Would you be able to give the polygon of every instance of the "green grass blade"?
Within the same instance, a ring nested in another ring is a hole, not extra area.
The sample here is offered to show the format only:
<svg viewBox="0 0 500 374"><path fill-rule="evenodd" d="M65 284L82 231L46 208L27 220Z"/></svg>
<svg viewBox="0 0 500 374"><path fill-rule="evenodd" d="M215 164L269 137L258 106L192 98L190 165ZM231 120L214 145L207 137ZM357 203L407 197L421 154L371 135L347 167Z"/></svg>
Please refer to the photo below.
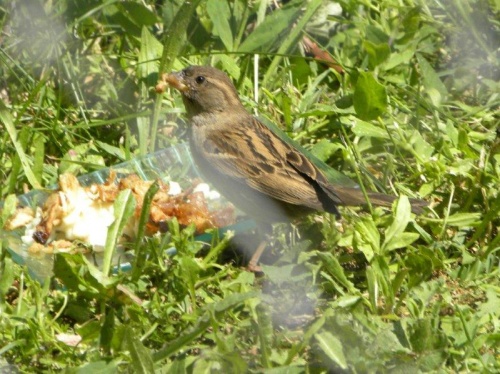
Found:
<svg viewBox="0 0 500 374"><path fill-rule="evenodd" d="M115 219L112 225L109 227L103 256L103 260L102 271L105 276L109 275L112 264L112 259L115 248L123 229L134 212L136 202L131 190L123 190L118 196L114 204L114 213Z"/></svg>
<svg viewBox="0 0 500 374"><path fill-rule="evenodd" d="M16 152L21 162L23 170L31 187L35 189L39 189L42 187L39 181L36 177L31 167L31 163L22 146L18 140L18 134L14 124L14 122L8 108L2 103L0 103L0 120L3 124L9 135L10 139L16 150Z"/></svg>
<svg viewBox="0 0 500 374"><path fill-rule="evenodd" d="M164 38L163 47L163 51L159 66L159 76L172 69L174 61L178 56L186 40L186 31L193 14L201 0L194 0L192 1L185 1L177 13L172 23L166 32ZM158 124L160 116L162 103L162 96L157 94L155 102L151 127L149 148L150 152L154 151L156 146L156 137L158 130Z"/></svg>

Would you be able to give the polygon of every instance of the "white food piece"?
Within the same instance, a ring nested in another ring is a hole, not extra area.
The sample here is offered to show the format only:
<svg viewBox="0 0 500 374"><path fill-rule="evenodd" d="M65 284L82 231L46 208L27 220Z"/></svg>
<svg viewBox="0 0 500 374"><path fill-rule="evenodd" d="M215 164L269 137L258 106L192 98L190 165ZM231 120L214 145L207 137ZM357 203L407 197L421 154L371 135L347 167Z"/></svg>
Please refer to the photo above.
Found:
<svg viewBox="0 0 500 374"><path fill-rule="evenodd" d="M169 188L168 195L172 196L179 195L181 192L182 194L182 189L179 183L174 181L170 181L169 184Z"/></svg>
<svg viewBox="0 0 500 374"><path fill-rule="evenodd" d="M5 226L5 230L15 230L25 226L32 222L34 218L33 210L29 207L25 207L17 210L16 214L13 215L7 222Z"/></svg>
<svg viewBox="0 0 500 374"><path fill-rule="evenodd" d="M35 233L37 225L41 223L42 217L42 210L39 206L38 208L37 206L34 218L28 223L26 225L25 231L23 236L21 236L21 240L23 244L24 244L28 247L34 243L33 234Z"/></svg>
<svg viewBox="0 0 500 374"><path fill-rule="evenodd" d="M193 191L196 192L202 192L205 198L209 200L216 200L220 198L221 196L217 191L210 189L210 186L206 183L200 183L195 187Z"/></svg>
<svg viewBox="0 0 500 374"><path fill-rule="evenodd" d="M114 211L113 202L104 202L94 197L82 188L75 189L64 192L60 192L61 205L64 212L60 224L54 227L55 235L56 238L63 238L67 240L79 240L95 246L95 249L103 248L105 244L108 229L114 220Z"/></svg>

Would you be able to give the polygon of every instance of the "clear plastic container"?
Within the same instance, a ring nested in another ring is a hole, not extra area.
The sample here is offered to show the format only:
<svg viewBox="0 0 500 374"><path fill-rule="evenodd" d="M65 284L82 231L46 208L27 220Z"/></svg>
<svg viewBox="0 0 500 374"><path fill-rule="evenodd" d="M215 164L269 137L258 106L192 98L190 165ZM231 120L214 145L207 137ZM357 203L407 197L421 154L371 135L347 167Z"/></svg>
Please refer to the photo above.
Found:
<svg viewBox="0 0 500 374"><path fill-rule="evenodd" d="M101 184L106 182L112 170L116 173L118 179L130 174L136 174L143 180L155 180L160 179L165 182L174 181L187 186L191 181L199 176L194 166L190 152L186 143L181 144L141 157L77 177L82 187L94 184ZM3 231L0 236L7 244L7 248L16 262L27 266L32 276L41 281L53 275L53 254L30 254L21 239L23 229L13 231ZM51 190L35 190L18 197L19 206L29 206L34 207L42 205L50 194ZM120 269L125 270L130 269L130 263L126 252L121 248L116 248L113 262L120 265ZM247 231L256 225L250 220L242 220L236 224L219 230L222 233L230 229L236 231ZM98 253L92 253L92 259L99 267L102 255ZM205 234L197 237L198 241L210 241L210 235ZM172 255L176 253L175 248L169 248L167 253ZM213 202L217 205L224 204L222 197L219 201Z"/></svg>

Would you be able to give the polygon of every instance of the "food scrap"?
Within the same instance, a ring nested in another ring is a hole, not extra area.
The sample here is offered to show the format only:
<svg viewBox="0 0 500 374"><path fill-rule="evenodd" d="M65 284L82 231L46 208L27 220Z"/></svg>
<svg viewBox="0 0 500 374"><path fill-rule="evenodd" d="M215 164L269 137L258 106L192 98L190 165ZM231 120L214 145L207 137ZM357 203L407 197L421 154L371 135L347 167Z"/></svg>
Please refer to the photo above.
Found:
<svg viewBox="0 0 500 374"><path fill-rule="evenodd" d="M112 172L105 184L93 184L87 187L82 187L73 174L62 174L59 179L59 189L51 193L42 207L38 207L34 210L29 207L18 208L5 225L8 230L25 229L21 239L31 253L51 253L55 251L71 251L75 246L72 242L79 242L92 247L96 251L102 250L105 244L108 229L114 220L114 202L122 190L130 189L136 201L135 211L123 231L124 240L133 240L137 232L145 195L155 181L144 181L133 173L117 181L116 174ZM218 200L220 195L206 184L195 181L184 192L177 182L166 183L157 181L159 188L153 198L150 208L148 221L146 225L146 234L150 235L167 230L169 220L175 217L181 225L186 226L194 223L197 233L201 233L210 228L229 226L235 222L234 208L228 204L209 210L210 200Z"/></svg>

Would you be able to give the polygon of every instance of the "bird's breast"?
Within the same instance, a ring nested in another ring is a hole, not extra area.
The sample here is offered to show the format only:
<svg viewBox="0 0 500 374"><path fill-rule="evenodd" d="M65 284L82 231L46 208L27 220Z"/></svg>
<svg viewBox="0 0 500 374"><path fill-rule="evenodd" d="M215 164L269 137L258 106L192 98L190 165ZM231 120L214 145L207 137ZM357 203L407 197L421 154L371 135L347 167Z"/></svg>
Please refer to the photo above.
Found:
<svg viewBox="0 0 500 374"><path fill-rule="evenodd" d="M189 140L191 153L196 166L199 172L206 181L210 183L227 199L231 202L239 209L251 217L260 222L271 223L289 221L296 211L292 211L288 205L276 200L261 192L249 186L244 178L236 178L223 172L206 154L206 127L200 127L192 126Z"/></svg>

